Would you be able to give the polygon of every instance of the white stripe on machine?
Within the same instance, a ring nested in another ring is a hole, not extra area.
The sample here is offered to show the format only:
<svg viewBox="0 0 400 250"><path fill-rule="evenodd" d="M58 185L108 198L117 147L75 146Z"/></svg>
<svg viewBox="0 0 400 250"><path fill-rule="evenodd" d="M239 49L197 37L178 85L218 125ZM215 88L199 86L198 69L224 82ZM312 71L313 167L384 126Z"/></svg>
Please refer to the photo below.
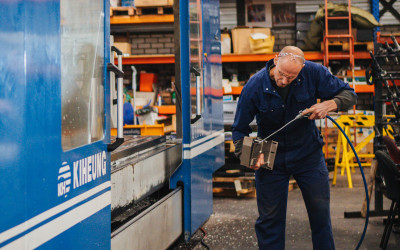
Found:
<svg viewBox="0 0 400 250"><path fill-rule="evenodd" d="M38 247L44 243L59 235L80 222L96 213L107 206L110 205L111 191L107 191L99 196L70 211L43 225L5 246L4 249L33 249Z"/></svg>
<svg viewBox="0 0 400 250"><path fill-rule="evenodd" d="M184 149L184 159L192 159L201 154L220 144L224 142L224 134L221 134L215 138L200 145L194 148L190 149Z"/></svg>
<svg viewBox="0 0 400 250"><path fill-rule="evenodd" d="M183 144L184 148L193 147L194 147L199 144L210 139L214 137L216 137L224 133L224 130L220 130L212 134L200 139L193 142L189 144Z"/></svg>
<svg viewBox="0 0 400 250"><path fill-rule="evenodd" d="M77 196L42 213L14 227L0 234L0 244L22 233L40 223L61 212L77 204L86 199L107 188L112 184L108 181L99 185L84 193ZM108 204L111 202L109 197Z"/></svg>

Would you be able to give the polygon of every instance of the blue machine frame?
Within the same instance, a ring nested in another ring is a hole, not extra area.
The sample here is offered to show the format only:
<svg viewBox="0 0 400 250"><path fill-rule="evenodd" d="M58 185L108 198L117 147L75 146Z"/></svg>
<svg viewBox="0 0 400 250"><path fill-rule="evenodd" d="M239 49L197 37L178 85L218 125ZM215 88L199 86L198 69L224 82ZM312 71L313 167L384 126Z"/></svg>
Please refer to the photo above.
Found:
<svg viewBox="0 0 400 250"><path fill-rule="evenodd" d="M107 118L103 127L104 138L96 142L64 152L61 145L61 53L60 30L60 0L37 1L33 0L20 1L1 1L0 6L0 41L1 53L0 66L2 73L0 77L0 191L0 209L2 213L0 220L0 248L21 249L42 247L54 249L59 248L71 249L75 248L88 249L93 247L106 248L110 247L111 220L110 153L107 152L107 144L110 140L110 122ZM102 169L96 179L76 187L73 184L79 160L88 161L95 154L101 160L96 164ZM109 18L103 18L104 22L104 62L109 62ZM109 76L104 63L104 100L105 114L109 114ZM108 1L104 1L104 16L109 16L109 8ZM61 196L58 187L67 184ZM61 169L69 170L60 174Z"/></svg>
<svg viewBox="0 0 400 250"><path fill-rule="evenodd" d="M96 142L64 152L61 141L61 75L60 0L21 0L19 1L0 1L0 70L0 191L0 210L3 214L0 218L0 248L11 249L44 247L53 249L90 248L110 248L111 216L110 154L107 150L107 145L110 141L110 77L105 64L110 61L109 18L104 18L104 109L105 123L103 127L104 138ZM203 81L204 97L201 118L195 123L191 125L191 115L189 53L189 1L180 1L180 40L182 94L183 162L171 178L170 185L172 189L182 184L184 191L184 223L185 240L189 238L208 218L212 212L212 173L224 164L224 149L222 95L222 77L219 22L219 0L202 0L203 20ZM75 188L71 183L80 170L76 170L75 166L93 161L101 158L101 176ZM104 0L104 17L109 17L109 0ZM68 168L69 175L60 174ZM59 190L60 184L64 188L61 196Z"/></svg>

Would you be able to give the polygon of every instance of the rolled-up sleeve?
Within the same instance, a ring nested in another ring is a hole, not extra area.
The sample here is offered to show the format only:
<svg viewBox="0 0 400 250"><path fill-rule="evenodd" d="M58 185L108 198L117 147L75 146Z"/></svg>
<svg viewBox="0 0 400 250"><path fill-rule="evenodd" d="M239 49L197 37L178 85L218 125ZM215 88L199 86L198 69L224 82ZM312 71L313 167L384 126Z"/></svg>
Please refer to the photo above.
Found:
<svg viewBox="0 0 400 250"><path fill-rule="evenodd" d="M347 90L343 90L338 94L333 98L333 99L337 105L338 108L337 111L345 111L349 110L352 106L356 104L357 100L357 95L356 97L353 93L353 91Z"/></svg>

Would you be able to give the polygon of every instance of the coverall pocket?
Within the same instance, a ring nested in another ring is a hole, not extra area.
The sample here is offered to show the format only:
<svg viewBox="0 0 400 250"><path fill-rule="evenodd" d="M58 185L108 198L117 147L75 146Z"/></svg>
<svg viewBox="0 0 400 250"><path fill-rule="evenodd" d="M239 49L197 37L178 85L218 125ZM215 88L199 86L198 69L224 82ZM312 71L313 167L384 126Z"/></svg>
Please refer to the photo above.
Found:
<svg viewBox="0 0 400 250"><path fill-rule="evenodd" d="M262 124L268 125L270 126L271 124L274 128L279 125L283 118L283 116L284 112L281 111L278 105L271 104L269 105L264 105L260 106L259 110L260 110L259 117L261 121Z"/></svg>
<svg viewBox="0 0 400 250"><path fill-rule="evenodd" d="M298 104L297 105L300 110L305 110L303 109L310 108L314 103L315 105L315 98L314 98L311 96L310 95L306 89L301 88L298 93L296 93L295 97Z"/></svg>

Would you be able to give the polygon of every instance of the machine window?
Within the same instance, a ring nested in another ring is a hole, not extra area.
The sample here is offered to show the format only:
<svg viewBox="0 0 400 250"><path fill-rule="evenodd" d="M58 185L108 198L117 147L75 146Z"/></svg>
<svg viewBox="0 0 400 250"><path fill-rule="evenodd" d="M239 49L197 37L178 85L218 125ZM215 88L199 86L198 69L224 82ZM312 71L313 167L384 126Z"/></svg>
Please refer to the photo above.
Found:
<svg viewBox="0 0 400 250"><path fill-rule="evenodd" d="M196 116L196 114L201 113L203 104L203 76L202 43L202 22L201 1L197 0L189 0L190 26L190 60L191 68L197 72L195 73L191 73L190 87L191 103L191 114L192 118ZM200 95L196 95L198 90ZM196 85L200 83L200 86ZM197 99L200 98L200 100Z"/></svg>
<svg viewBox="0 0 400 250"><path fill-rule="evenodd" d="M62 114L61 118L62 124L62 146L64 151L92 143L101 140L104 136L104 76L103 72L104 64L104 10L103 1L65 0L61 0L60 7L61 59L61 80Z"/></svg>

